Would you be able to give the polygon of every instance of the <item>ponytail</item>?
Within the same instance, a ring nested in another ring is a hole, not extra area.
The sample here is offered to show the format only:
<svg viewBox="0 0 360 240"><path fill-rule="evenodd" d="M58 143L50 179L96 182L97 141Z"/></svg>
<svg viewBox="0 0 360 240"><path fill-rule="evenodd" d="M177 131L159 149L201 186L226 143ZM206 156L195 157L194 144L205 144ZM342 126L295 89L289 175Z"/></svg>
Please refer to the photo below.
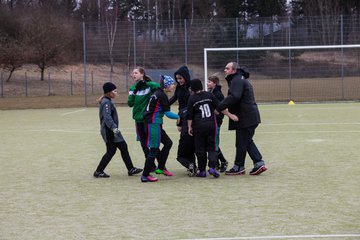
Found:
<svg viewBox="0 0 360 240"><path fill-rule="evenodd" d="M151 82L152 80L150 77L144 74L144 75L143 79L147 82Z"/></svg>

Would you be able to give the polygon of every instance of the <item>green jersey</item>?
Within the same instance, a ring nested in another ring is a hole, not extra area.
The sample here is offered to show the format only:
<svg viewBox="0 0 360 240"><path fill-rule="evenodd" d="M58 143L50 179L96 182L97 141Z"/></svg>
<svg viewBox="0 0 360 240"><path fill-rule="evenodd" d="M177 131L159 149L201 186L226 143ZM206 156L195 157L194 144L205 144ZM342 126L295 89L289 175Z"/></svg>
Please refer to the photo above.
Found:
<svg viewBox="0 0 360 240"><path fill-rule="evenodd" d="M130 88L128 99L128 105L129 107L133 107L132 114L133 119L137 122L144 122L143 113L148 103L149 99L151 95L156 89L160 88L160 84L155 82L146 82L146 85L142 86L134 95L135 86L136 88L137 83L133 84Z"/></svg>

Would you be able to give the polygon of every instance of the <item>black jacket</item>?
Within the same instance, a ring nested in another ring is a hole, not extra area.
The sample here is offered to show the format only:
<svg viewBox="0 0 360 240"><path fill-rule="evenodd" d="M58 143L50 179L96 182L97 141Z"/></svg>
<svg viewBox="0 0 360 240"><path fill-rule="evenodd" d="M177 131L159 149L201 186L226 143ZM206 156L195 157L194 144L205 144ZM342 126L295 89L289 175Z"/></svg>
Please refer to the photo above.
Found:
<svg viewBox="0 0 360 240"><path fill-rule="evenodd" d="M239 69L235 74L226 76L226 78L229 88L228 92L228 96L221 102L217 108L219 112L227 108L228 108L229 112L234 114L238 116L239 120L237 123L229 119L229 130L234 130L237 128L244 128L252 126L257 125L261 122L260 115L257 104L256 104L254 95L253 88L250 82L242 76L242 75Z"/></svg>
<svg viewBox="0 0 360 240"><path fill-rule="evenodd" d="M194 136L200 132L204 132L213 131L217 128L216 117L214 111L220 102L215 96L215 95L209 92L201 91L190 96L188 102L187 111L187 119L192 121L192 125Z"/></svg>
<svg viewBox="0 0 360 240"><path fill-rule="evenodd" d="M187 67L185 66L181 66L174 74L174 79L176 79L176 75L178 74L182 76L185 80L185 84L183 85L181 85L177 84L174 94L169 100L170 105L171 105L178 100L179 106L178 108L179 110L183 108L187 107L187 102L190 95L190 80L191 80L189 71Z"/></svg>
<svg viewBox="0 0 360 240"><path fill-rule="evenodd" d="M187 113L187 108L182 108L184 109L180 109L178 114L179 116L179 118L177 122L177 126L182 128L181 129L180 136L183 136L188 135L188 130Z"/></svg>

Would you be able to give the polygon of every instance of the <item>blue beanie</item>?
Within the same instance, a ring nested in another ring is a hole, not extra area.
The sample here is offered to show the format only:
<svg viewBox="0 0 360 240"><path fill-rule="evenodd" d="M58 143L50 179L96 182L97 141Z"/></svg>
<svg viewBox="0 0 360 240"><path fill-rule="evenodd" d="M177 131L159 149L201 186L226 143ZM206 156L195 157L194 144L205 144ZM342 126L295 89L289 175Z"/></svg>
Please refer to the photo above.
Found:
<svg viewBox="0 0 360 240"><path fill-rule="evenodd" d="M163 81L163 86L165 89L170 87L171 85L175 84L175 80L170 76L166 75L161 75L161 77Z"/></svg>

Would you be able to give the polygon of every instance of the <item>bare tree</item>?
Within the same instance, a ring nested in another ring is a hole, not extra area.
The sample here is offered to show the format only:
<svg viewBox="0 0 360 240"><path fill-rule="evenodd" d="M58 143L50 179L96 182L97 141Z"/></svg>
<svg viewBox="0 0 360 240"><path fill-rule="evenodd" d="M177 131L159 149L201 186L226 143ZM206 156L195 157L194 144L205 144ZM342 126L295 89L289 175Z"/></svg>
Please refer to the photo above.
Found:
<svg viewBox="0 0 360 240"><path fill-rule="evenodd" d="M9 82L14 71L20 69L26 60L24 48L21 39L22 26L20 20L16 11L12 11L11 8L6 9L2 8L0 11L0 67L9 73L8 77L6 82Z"/></svg>
<svg viewBox="0 0 360 240"><path fill-rule="evenodd" d="M338 25L339 27L340 11L339 4L340 4L338 0L332 0L328 1L324 0L317 0L316 2L318 7L321 19L321 26L322 32L321 37L323 44L335 44L337 40L337 34L339 30Z"/></svg>
<svg viewBox="0 0 360 240"><path fill-rule="evenodd" d="M60 18L53 12L39 10L41 11L35 11L26 22L26 25L24 33L24 43L28 48L30 57L29 59L30 63L36 64L40 68L41 74L40 80L44 81L44 72L46 68L64 63L68 52L74 49L70 46L73 42L72 29L71 24L67 22L64 18Z"/></svg>
<svg viewBox="0 0 360 240"><path fill-rule="evenodd" d="M110 5L105 8L104 10L106 29L107 37L109 54L110 62L110 71L113 72L114 59L113 52L115 37L116 37L118 18L118 5L116 0L116 2L111 3L115 5Z"/></svg>
<svg viewBox="0 0 360 240"><path fill-rule="evenodd" d="M310 26L309 31L312 35L318 35L323 45L324 44L337 44L339 40L338 38L339 34L338 34L340 26L340 18L341 14L351 15L358 16L359 12L359 5L360 5L358 0L315 0L317 1L309 0L294 0L290 3L293 10L292 14L295 16L303 15L305 16L309 16L308 21ZM319 18L315 17L310 16L319 16Z"/></svg>
<svg viewBox="0 0 360 240"><path fill-rule="evenodd" d="M8 79L7 77L6 82L9 82L11 78L14 71L21 69L21 68L25 62L25 56L23 51L24 49L21 45L17 40L15 40L5 45L1 45L0 48L0 64L1 68L9 72Z"/></svg>

